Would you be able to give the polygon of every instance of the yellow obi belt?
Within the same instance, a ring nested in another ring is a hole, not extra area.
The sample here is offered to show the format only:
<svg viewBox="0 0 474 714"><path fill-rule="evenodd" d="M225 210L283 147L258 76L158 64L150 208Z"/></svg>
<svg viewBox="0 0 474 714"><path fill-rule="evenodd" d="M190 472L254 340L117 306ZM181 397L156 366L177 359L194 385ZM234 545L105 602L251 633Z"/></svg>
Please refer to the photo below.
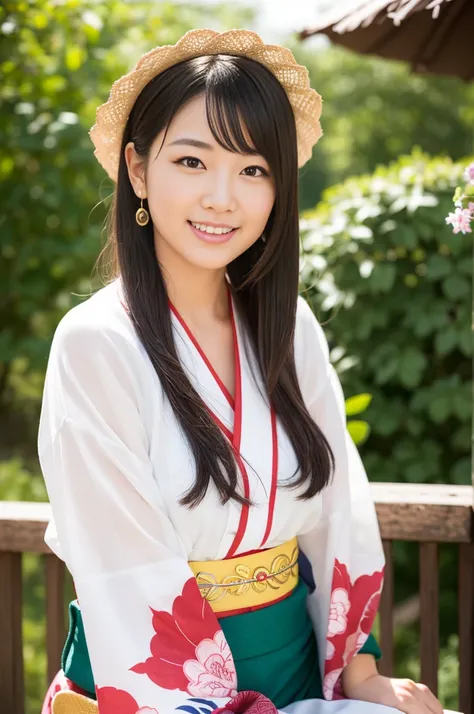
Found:
<svg viewBox="0 0 474 714"><path fill-rule="evenodd" d="M265 607L289 596L298 584L298 544L296 537L274 548L233 557L229 559L202 562L194 561L189 562L203 598L207 600L216 614L221 616L232 615Z"/></svg>

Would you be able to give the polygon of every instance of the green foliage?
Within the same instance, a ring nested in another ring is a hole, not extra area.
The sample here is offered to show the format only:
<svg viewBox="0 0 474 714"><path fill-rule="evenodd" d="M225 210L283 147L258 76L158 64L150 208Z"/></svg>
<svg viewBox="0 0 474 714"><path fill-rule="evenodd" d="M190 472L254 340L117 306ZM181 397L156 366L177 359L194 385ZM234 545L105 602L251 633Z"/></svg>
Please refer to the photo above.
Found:
<svg viewBox="0 0 474 714"><path fill-rule="evenodd" d="M458 711L459 683L459 666L458 649L459 641L457 635L451 635L440 649L439 657L438 688L438 697L444 708L454 711ZM421 681L421 672L419 650L419 632L405 628L399 628L396 637L396 651L401 662L397 676L404 678L409 678L415 681Z"/></svg>
<svg viewBox="0 0 474 714"><path fill-rule="evenodd" d="M309 43L295 44L293 39L292 48L297 59L308 66L312 86L323 96L323 110L321 119L324 135L314 150L312 159L301 171L301 208L305 209L315 205L324 187L337 183L350 176L371 172L380 164L387 164L401 155L410 153L415 146L432 155L443 153L456 160L474 151L472 127L474 119L474 86L454 78L416 74L405 64L361 55L336 47L316 49Z"/></svg>
<svg viewBox="0 0 474 714"><path fill-rule="evenodd" d="M347 394L371 393L372 399L365 416L372 433L361 453L370 478L377 481L469 484L471 476L472 342L471 335L472 235L453 234L445 223L455 185L459 183L465 163L454 163L447 159L431 159L417 150L371 175L352 178L326 191L319 206L305 214L301 222L303 247L302 280L316 314L323 323L330 343L336 346L331 354ZM400 599L417 591L417 569L409 545L396 543L397 595ZM453 599L455 566L449 554L444 565L441 627L445 637L456 628Z"/></svg>
<svg viewBox="0 0 474 714"><path fill-rule="evenodd" d="M143 52L158 44L174 42L187 30L208 19L209 15L196 5L181 7L168 3L78 0L66 0L61 3L44 0L34 3L6 2L0 11L1 39L4 60L0 65L2 75L0 129L4 141L0 150L0 219L2 226L0 273L0 364L7 365L19 354L29 359L31 369L43 369L51 334L63 312L74 304L73 290L87 293L90 288L89 276L99 249L104 210L91 208L112 191L112 184L94 158L88 131L94 121L96 107L106 100L112 82L129 68ZM223 5L212 9L213 24L219 23L221 14L229 22L236 19L236 12ZM243 20L251 16L247 11Z"/></svg>
<svg viewBox="0 0 474 714"><path fill-rule="evenodd" d="M347 423L348 430L354 442L357 446L361 446L367 439L370 433L370 427L367 422L360 420L350 419ZM370 394L360 394L350 398L345 401L346 416L349 417L355 416L360 414L366 410L370 403L372 398Z"/></svg>
<svg viewBox="0 0 474 714"><path fill-rule="evenodd" d="M38 405L42 379L53 332L63 314L96 286L91 274L100 249L105 209L114 186L95 159L88 131L94 122L96 107L106 100L113 81L130 69L141 54L159 44L174 43L185 31L202 25L225 29L250 23L254 13L250 8L238 9L224 3L205 8L196 4L178 5L151 1L125 2L121 0L78 0L22 2L7 0L0 8L0 76L0 133L3 139L0 149L0 373L0 433L7 429L11 413L18 409L18 389L28 389L24 381L36 381L39 387L31 398ZM30 445L35 443L36 415L20 414L21 427L16 430ZM25 380L19 380L17 359L21 355ZM10 453L16 452L16 441L9 441Z"/></svg>
<svg viewBox="0 0 474 714"><path fill-rule="evenodd" d="M88 132L94 121L96 107L106 100L113 81L127 71L142 53L159 44L173 43L187 30L201 26L222 29L249 25L255 12L223 3L205 8L196 3L181 5L169 2L106 0L18 0L7 0L0 5L0 134L3 140L0 147L0 417L0 500L43 501L47 499L36 456L38 411L46 362L53 331L63 314L95 286L90 277L100 248L105 206L114 186L95 159ZM26 713L39 713L46 688L46 668L44 576L39 557L27 553L23 560L24 590L24 653L26 677Z"/></svg>
<svg viewBox="0 0 474 714"><path fill-rule="evenodd" d="M45 502L48 500L45 485L40 473L36 470L34 473L28 469L20 459L16 458L8 461L0 461L0 500L25 501L41 501Z"/></svg>
<svg viewBox="0 0 474 714"><path fill-rule="evenodd" d="M464 164L454 164L446 159L430 160L418 151L387 168L379 168L374 175L352 179L325 192L323 202L303 220L304 267L302 276L316 311L326 323L326 330L343 357L352 356L353 364L341 376L349 392L369 391L374 397L366 416L372 428L372 436L364 457L375 480L447 483L469 483L469 428L471 413L471 366L472 348L470 319L472 264L472 240L470 235L454 235L444 222L453 186L459 178Z"/></svg>

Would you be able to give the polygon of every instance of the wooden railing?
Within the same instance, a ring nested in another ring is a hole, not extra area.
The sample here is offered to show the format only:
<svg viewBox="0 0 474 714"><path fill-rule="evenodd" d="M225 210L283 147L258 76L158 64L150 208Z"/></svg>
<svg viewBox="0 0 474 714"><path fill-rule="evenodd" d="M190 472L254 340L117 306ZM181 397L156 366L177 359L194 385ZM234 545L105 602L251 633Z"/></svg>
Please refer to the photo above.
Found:
<svg viewBox="0 0 474 714"><path fill-rule="evenodd" d="M421 678L436 694L438 687L439 631L438 584L438 545L445 543L459 544L458 604L459 632L459 708L463 714L474 714L474 543L473 488L465 486L434 486L383 484L372 484L387 562L386 577L380 612L380 642L384 655L378 667L383 674L393 674L394 574L391 543L397 540L418 542L420 551L420 646ZM65 566L50 552L43 539L50 512L49 504L0 502L0 714L24 714L24 679L22 635L22 554L31 552L43 555L46 590L46 641L49 681L59 668L60 655L65 637L65 619L64 596Z"/></svg>

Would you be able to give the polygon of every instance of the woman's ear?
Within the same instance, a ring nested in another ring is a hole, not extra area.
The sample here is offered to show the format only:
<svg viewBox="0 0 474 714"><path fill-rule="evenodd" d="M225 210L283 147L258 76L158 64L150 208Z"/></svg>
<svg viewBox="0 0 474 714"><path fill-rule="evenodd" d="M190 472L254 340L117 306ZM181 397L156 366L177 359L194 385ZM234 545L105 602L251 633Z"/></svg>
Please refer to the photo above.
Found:
<svg viewBox="0 0 474 714"><path fill-rule="evenodd" d="M133 142L129 142L125 147L124 152L130 182L137 196L142 198L146 198L145 165L143 158L138 155L135 149Z"/></svg>

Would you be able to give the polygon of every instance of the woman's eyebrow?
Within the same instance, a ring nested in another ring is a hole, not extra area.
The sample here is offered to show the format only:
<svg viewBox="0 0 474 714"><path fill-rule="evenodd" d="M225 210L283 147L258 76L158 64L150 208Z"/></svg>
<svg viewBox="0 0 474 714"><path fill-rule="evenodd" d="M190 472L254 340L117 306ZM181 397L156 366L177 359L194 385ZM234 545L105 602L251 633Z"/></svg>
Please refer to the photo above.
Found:
<svg viewBox="0 0 474 714"><path fill-rule="evenodd" d="M214 150L214 146L208 143L201 140L188 137L183 137L167 144L167 146L181 145L185 145L192 146L196 148L207 150ZM243 155L246 156L261 156L264 158L262 154L260 154L256 148Z"/></svg>
<svg viewBox="0 0 474 714"><path fill-rule="evenodd" d="M193 146L197 148L209 150L213 150L213 146L203 141L197 139L189 138L180 138L168 144L169 146L178 145L186 145Z"/></svg>

